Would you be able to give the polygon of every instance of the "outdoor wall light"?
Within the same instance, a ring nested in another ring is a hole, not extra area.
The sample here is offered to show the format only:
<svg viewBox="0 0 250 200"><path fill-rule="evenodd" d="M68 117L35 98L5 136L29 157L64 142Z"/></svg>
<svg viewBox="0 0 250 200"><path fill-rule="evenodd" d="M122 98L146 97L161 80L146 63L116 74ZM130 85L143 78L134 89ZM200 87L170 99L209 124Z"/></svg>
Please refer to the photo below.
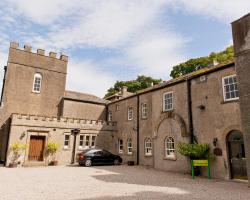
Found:
<svg viewBox="0 0 250 200"><path fill-rule="evenodd" d="M216 148L217 144L218 140L219 139L215 138L213 140L213 144Z"/></svg>

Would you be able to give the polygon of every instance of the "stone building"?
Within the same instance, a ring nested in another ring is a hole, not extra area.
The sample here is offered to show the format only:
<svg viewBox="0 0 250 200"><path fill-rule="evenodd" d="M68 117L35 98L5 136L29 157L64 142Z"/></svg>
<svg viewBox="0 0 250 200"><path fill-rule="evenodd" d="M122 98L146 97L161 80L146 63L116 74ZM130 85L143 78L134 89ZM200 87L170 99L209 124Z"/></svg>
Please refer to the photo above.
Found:
<svg viewBox="0 0 250 200"><path fill-rule="evenodd" d="M250 71L250 13L232 23L233 40L234 44L235 57L235 61L237 70L237 74L239 79L239 91L241 110L242 125L245 138L246 153L248 170L248 179L250 185L250 128L250 103L249 105L250 99L250 77L249 79Z"/></svg>
<svg viewBox="0 0 250 200"><path fill-rule="evenodd" d="M20 159L20 165L44 165L48 164L48 160L46 156L46 147L49 141L57 141L60 145L60 150L56 153L60 164L70 163L75 156L75 151L79 151L86 148L97 146L113 151L112 146L116 129L116 123L106 121L106 105L107 101L93 95L74 92L65 90L68 57L64 55L57 58L56 53L50 52L49 56L45 56L45 51L40 49L33 53L30 46L24 46L24 49L20 49L17 43L10 43L8 62L5 71L1 102L0 115L1 130L0 131L0 160L4 161L7 167L11 159L10 145L16 142L24 143L28 146ZM74 138L70 132L75 129L80 131L76 139L77 149L73 148Z"/></svg>
<svg viewBox="0 0 250 200"><path fill-rule="evenodd" d="M71 162L76 152L86 148L97 147L104 148L116 154L120 154L124 162L133 161L138 164L152 167L162 170L184 173L190 172L190 161L178 153L177 148L178 143L183 142L190 143L196 141L200 143L208 143L216 158L212 162L212 177L226 179L247 179L247 171L245 147L249 145L249 140L243 134L241 123L241 113L244 119L244 111L240 112L240 106L237 77L234 60L229 62L200 70L169 81L164 82L133 94L128 92L126 88L105 100L92 95L65 90L68 57L62 54L59 59L53 51L46 57L44 50L38 49L37 53L33 53L28 45L20 50L17 43L11 43L9 53L8 63L5 72L0 112L1 131L0 136L0 158L7 166L10 161L10 153L9 148L11 144L18 141L28 145L23 155L20 159L20 165L48 164L48 160L45 154L48 141L56 141L61 145L57 155L59 164L66 164ZM79 134L76 138L76 149L73 148L74 136L71 134L72 130L78 130ZM39 142L40 147L40 155L32 152L33 146ZM240 57L236 56L236 65L240 65ZM245 109L244 105L241 101L241 110ZM245 59L250 58L246 52ZM201 172L205 174L206 169ZM243 132L247 134L247 129Z"/></svg>

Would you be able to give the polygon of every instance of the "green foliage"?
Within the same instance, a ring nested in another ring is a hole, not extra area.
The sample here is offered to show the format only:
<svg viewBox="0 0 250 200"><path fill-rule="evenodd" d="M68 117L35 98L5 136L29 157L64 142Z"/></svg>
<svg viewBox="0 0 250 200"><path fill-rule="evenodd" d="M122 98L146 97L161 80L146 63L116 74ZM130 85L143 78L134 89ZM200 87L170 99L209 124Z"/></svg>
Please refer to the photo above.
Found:
<svg viewBox="0 0 250 200"><path fill-rule="evenodd" d="M59 148L59 144L55 142L49 142L47 146L47 151L48 153L53 155L55 152L56 154L56 152Z"/></svg>
<svg viewBox="0 0 250 200"><path fill-rule="evenodd" d="M109 88L105 96L106 97L110 96L120 91L123 86L127 86L128 88L128 92L130 92L134 93L142 89L144 89L150 87L152 83L155 84L157 84L161 82L163 80L159 79L154 79L154 78L142 75L143 76L138 76L137 79L133 80L125 81L116 81L116 82L113 87Z"/></svg>
<svg viewBox="0 0 250 200"><path fill-rule="evenodd" d="M183 63L177 65L173 67L173 68L170 75L171 77L176 78L183 75L187 74L200 69L207 67L212 64L215 60L219 63L227 62L228 61L233 59L234 55L233 46L230 46L223 51L217 53L213 52L208 56L192 59L189 60Z"/></svg>
<svg viewBox="0 0 250 200"><path fill-rule="evenodd" d="M11 163L18 163L18 160L21 155L21 152L26 149L26 145L19 142L16 142L10 145L10 150L12 153L11 159Z"/></svg>
<svg viewBox="0 0 250 200"><path fill-rule="evenodd" d="M191 159L211 159L212 157L211 152L210 154L210 149L208 144L193 144L183 143L179 143L178 146L178 152L182 155L189 157Z"/></svg>
<svg viewBox="0 0 250 200"><path fill-rule="evenodd" d="M26 145L19 142L16 142L10 145L10 147L11 151L16 152L20 152L18 151L25 150L26 149Z"/></svg>

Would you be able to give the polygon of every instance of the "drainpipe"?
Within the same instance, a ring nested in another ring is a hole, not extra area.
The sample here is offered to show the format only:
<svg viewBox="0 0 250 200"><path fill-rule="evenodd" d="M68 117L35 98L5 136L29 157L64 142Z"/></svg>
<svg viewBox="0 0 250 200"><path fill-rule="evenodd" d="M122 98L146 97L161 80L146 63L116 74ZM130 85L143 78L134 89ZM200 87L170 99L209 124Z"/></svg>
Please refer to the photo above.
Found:
<svg viewBox="0 0 250 200"><path fill-rule="evenodd" d="M4 74L2 88L1 95L0 106L2 106L3 99L3 95L5 83L6 78L7 66L4 66Z"/></svg>
<svg viewBox="0 0 250 200"><path fill-rule="evenodd" d="M187 93L188 109L188 116L189 128L190 138L190 142L192 145L195 141L195 139L193 129L193 120L192 105L192 94L191 85L191 81L190 79L186 79L187 85Z"/></svg>
<svg viewBox="0 0 250 200"><path fill-rule="evenodd" d="M140 122L139 124L140 116L140 112L139 114L140 108L140 99L138 94L137 96L137 130L136 128L137 132L137 165L139 165L139 158L140 154L138 153L140 153L139 148L140 147L139 145L140 137L139 139L140 133L139 135L140 131Z"/></svg>

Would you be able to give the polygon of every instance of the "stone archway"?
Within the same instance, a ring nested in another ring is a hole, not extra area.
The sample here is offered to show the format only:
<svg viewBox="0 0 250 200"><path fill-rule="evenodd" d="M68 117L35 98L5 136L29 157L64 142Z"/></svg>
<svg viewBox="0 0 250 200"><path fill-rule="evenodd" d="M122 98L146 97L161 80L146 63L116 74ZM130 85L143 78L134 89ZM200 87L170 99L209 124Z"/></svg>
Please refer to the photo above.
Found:
<svg viewBox="0 0 250 200"><path fill-rule="evenodd" d="M184 137L188 137L189 135L189 133L188 133L184 119L178 114L172 111L170 112L166 112L162 113L158 120L154 129L154 133L153 137L155 138L157 137L159 128L163 121L167 119L171 119L175 120L178 124L181 130L181 136Z"/></svg>

